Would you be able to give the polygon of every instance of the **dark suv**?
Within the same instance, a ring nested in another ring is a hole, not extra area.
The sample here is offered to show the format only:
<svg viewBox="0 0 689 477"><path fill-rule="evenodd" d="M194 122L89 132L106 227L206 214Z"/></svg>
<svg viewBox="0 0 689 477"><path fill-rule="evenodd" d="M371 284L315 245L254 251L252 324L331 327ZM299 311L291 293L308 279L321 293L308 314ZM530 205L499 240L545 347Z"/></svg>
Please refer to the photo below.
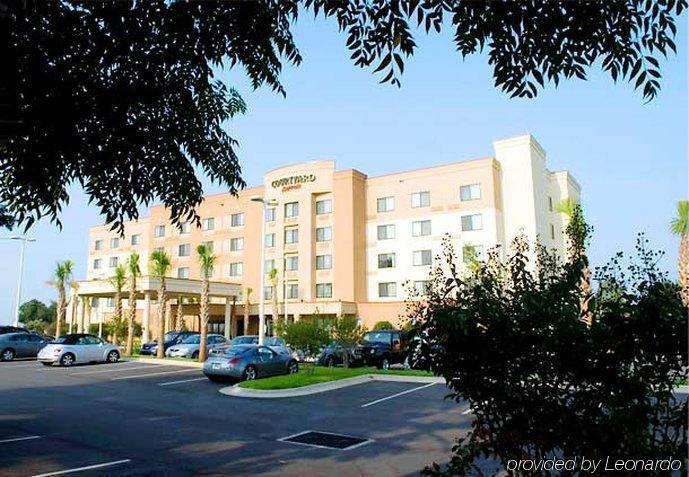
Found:
<svg viewBox="0 0 689 477"><path fill-rule="evenodd" d="M380 369L388 369L391 364L404 363L407 356L406 343L404 339L404 332L397 330L378 330L369 332L365 334L361 343L358 347L362 354L365 363L370 366L375 366Z"/></svg>
<svg viewBox="0 0 689 477"><path fill-rule="evenodd" d="M199 335L199 332L184 332L170 331L164 334L164 351L168 349L169 347L180 343L192 335ZM142 345L140 352L141 355L155 355L157 352L157 340L153 340Z"/></svg>

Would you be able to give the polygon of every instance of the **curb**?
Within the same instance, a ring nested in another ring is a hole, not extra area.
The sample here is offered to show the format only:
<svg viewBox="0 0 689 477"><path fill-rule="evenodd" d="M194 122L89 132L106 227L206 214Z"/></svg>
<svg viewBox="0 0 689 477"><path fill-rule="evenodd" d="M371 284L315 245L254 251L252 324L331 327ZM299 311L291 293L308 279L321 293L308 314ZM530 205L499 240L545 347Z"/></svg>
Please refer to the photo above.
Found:
<svg viewBox="0 0 689 477"><path fill-rule="evenodd" d="M444 378L436 377L372 374L358 376L304 386L296 388L271 390L260 390L241 387L239 384L222 388L218 391L225 395L236 397L251 398L283 398L303 396L320 393L374 381L393 382L432 383L445 383Z"/></svg>
<svg viewBox="0 0 689 477"><path fill-rule="evenodd" d="M125 361L157 364L174 366L194 368L199 368L200 370L203 366L203 363L192 361L187 362L170 359L147 358L127 357Z"/></svg>

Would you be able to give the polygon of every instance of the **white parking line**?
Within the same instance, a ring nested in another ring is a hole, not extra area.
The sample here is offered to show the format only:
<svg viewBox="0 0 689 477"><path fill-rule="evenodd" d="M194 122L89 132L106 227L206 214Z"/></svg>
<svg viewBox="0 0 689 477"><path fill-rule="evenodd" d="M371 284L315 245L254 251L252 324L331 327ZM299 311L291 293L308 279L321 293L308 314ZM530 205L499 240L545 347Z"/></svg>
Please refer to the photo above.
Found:
<svg viewBox="0 0 689 477"><path fill-rule="evenodd" d="M39 439L42 437L40 436L35 435L33 436L28 436L15 438L11 438L0 440L0 444L13 442L30 440Z"/></svg>
<svg viewBox="0 0 689 477"><path fill-rule="evenodd" d="M407 390L370 402L362 405L361 407L363 408L377 404L381 402L413 392L435 385L437 383L430 383L425 385Z"/></svg>
<svg viewBox="0 0 689 477"><path fill-rule="evenodd" d="M130 376L122 376L110 379L113 380L122 380L129 379L146 378L144 377L163 375L188 372L199 372L201 369L190 368L192 369L188 369L171 371L152 373L143 374Z"/></svg>
<svg viewBox="0 0 689 477"><path fill-rule="evenodd" d="M199 378L195 378L176 381L158 383L159 386L166 386L184 383L192 382L196 381L207 380L207 378L205 377L201 377Z"/></svg>
<svg viewBox="0 0 689 477"><path fill-rule="evenodd" d="M158 365L143 365L145 366L127 367L117 367L106 369L99 370L95 371L89 371L85 372L71 373L70 376L75 376L95 374L114 372L124 371L128 371L144 369L156 369Z"/></svg>
<svg viewBox="0 0 689 477"><path fill-rule="evenodd" d="M112 466L125 463L131 462L131 459L123 459L121 460L108 462L81 467L46 473L34 475L30 477L47 477L66 474L70 473L83 471L106 467Z"/></svg>

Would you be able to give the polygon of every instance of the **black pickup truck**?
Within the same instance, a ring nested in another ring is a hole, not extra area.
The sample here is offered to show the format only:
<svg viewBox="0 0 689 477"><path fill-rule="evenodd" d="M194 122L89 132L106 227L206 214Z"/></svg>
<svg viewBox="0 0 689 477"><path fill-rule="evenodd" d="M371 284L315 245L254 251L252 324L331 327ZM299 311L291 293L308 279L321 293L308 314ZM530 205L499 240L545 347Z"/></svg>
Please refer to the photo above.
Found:
<svg viewBox="0 0 689 477"><path fill-rule="evenodd" d="M368 332L365 334L361 343L358 347L366 364L370 366L375 366L380 369L388 369L391 364L403 364L407 356L406 342L404 338L404 332L397 330L380 330Z"/></svg>

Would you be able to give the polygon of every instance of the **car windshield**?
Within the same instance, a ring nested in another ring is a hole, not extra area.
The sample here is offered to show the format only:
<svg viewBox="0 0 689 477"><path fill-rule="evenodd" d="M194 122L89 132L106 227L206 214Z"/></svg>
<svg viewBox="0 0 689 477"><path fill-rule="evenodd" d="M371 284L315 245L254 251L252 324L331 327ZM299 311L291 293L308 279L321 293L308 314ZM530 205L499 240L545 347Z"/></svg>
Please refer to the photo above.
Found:
<svg viewBox="0 0 689 477"><path fill-rule="evenodd" d="M78 337L74 335L63 335L58 337L51 343L60 344L75 344L77 341Z"/></svg>
<svg viewBox="0 0 689 477"><path fill-rule="evenodd" d="M166 342L174 340L177 337L178 333L174 332L169 332L164 334L164 339Z"/></svg>
<svg viewBox="0 0 689 477"><path fill-rule="evenodd" d="M373 343L390 343L390 334L381 332L368 332L363 336L363 341Z"/></svg>
<svg viewBox="0 0 689 477"><path fill-rule="evenodd" d="M200 335L192 335L181 342L184 344L199 344L200 342Z"/></svg>
<svg viewBox="0 0 689 477"><path fill-rule="evenodd" d="M265 343L266 346L285 346L285 343L283 339L278 337L268 337L270 338L266 338Z"/></svg>
<svg viewBox="0 0 689 477"><path fill-rule="evenodd" d="M254 344L256 339L255 337L251 336L241 336L233 338L230 343L233 345L248 344Z"/></svg>

